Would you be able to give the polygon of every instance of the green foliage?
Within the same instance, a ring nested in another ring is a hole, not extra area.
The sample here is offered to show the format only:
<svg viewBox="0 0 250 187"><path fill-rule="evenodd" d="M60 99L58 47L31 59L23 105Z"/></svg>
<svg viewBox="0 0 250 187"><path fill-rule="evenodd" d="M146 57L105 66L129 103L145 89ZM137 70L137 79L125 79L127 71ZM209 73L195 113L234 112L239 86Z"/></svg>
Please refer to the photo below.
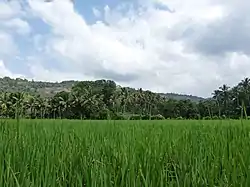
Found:
<svg viewBox="0 0 250 187"><path fill-rule="evenodd" d="M142 116L140 115L131 115L129 119L132 120L141 120L142 118Z"/></svg>
<svg viewBox="0 0 250 187"><path fill-rule="evenodd" d="M219 120L220 118L219 117L215 115L215 116L212 117L213 120Z"/></svg>
<svg viewBox="0 0 250 187"><path fill-rule="evenodd" d="M102 109L99 113L99 117L98 118L99 120L103 120L110 119L111 118L110 113L111 112L107 109Z"/></svg>
<svg viewBox="0 0 250 187"><path fill-rule="evenodd" d="M205 116L207 117L203 117L203 120L211 120L213 119L209 116Z"/></svg>
<svg viewBox="0 0 250 187"><path fill-rule="evenodd" d="M223 119L227 119L226 115L222 115L221 118Z"/></svg>
<svg viewBox="0 0 250 187"><path fill-rule="evenodd" d="M142 115L141 118L143 120L150 120L150 115Z"/></svg>
<svg viewBox="0 0 250 187"><path fill-rule="evenodd" d="M112 120L127 120L127 119L124 115L118 114L117 114L113 116Z"/></svg>
<svg viewBox="0 0 250 187"><path fill-rule="evenodd" d="M166 118L160 114L158 114L153 116L152 115L151 120L164 120Z"/></svg>
<svg viewBox="0 0 250 187"><path fill-rule="evenodd" d="M183 117L180 116L175 119L177 120L183 120Z"/></svg>
<svg viewBox="0 0 250 187"><path fill-rule="evenodd" d="M197 114L194 115L193 119L199 120L200 118L201 120L201 115L197 113Z"/></svg>
<svg viewBox="0 0 250 187"><path fill-rule="evenodd" d="M233 88L229 88L227 85L223 85L213 92L213 97L208 99L196 98L189 96L182 96L175 97L174 93L169 95L155 93L148 91L118 86L114 81L108 80L86 81L64 81L60 83L51 83L30 81L21 79L11 79L7 77L0 79L0 100L0 116L3 118L9 118L52 119L97 119L101 120L110 119L129 119L133 113L132 119L142 120L157 119L156 115L161 115L160 119L212 119L235 119L242 118L247 119L250 114L250 79L246 78Z"/></svg>

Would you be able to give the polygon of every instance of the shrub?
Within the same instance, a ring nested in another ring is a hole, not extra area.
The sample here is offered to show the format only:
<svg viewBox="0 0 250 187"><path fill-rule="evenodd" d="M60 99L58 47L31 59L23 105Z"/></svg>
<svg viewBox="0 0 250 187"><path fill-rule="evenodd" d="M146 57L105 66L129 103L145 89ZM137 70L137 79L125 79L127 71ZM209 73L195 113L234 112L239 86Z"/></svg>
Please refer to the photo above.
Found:
<svg viewBox="0 0 250 187"><path fill-rule="evenodd" d="M126 120L126 117L120 114L117 114L113 116L112 119L115 120Z"/></svg>
<svg viewBox="0 0 250 187"><path fill-rule="evenodd" d="M194 119L199 120L197 119L201 119L201 115L200 114L196 114L194 117Z"/></svg>
<svg viewBox="0 0 250 187"><path fill-rule="evenodd" d="M114 120L126 120L126 118L122 115L116 115L115 117L114 115Z"/></svg>
<svg viewBox="0 0 250 187"><path fill-rule="evenodd" d="M180 116L175 119L177 120L183 120L183 118L184 117Z"/></svg>
<svg viewBox="0 0 250 187"><path fill-rule="evenodd" d="M221 119L219 117L215 115L215 116L212 117L213 120L216 120Z"/></svg>
<svg viewBox="0 0 250 187"><path fill-rule="evenodd" d="M223 119L227 119L227 116L226 115L222 115L221 118Z"/></svg>
<svg viewBox="0 0 250 187"><path fill-rule="evenodd" d="M141 120L141 115L133 115L131 116L130 116L129 120Z"/></svg>
<svg viewBox="0 0 250 187"><path fill-rule="evenodd" d="M144 120L149 120L150 118L150 116L148 115L145 115L141 116L141 119Z"/></svg>
<svg viewBox="0 0 250 187"><path fill-rule="evenodd" d="M207 117L203 117L203 120L211 120L211 117L209 116L205 116Z"/></svg>
<svg viewBox="0 0 250 187"><path fill-rule="evenodd" d="M102 109L99 113L97 118L95 115L91 117L94 119L95 118L102 120L105 120L110 119L110 111L107 109Z"/></svg>
<svg viewBox="0 0 250 187"><path fill-rule="evenodd" d="M153 116L152 115L151 120L164 120L166 118L160 114L158 114Z"/></svg>

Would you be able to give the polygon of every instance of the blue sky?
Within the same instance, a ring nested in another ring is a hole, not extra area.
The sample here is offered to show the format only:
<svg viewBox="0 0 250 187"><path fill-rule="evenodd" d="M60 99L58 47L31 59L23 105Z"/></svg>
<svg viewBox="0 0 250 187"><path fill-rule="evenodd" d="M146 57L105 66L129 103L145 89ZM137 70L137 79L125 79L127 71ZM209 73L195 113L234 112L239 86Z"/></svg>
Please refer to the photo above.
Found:
<svg viewBox="0 0 250 187"><path fill-rule="evenodd" d="M52 81L59 81L71 79L86 80L93 80L102 78L115 80L118 84L161 92L175 92L205 96L209 96L212 90L225 83L231 85L250 75L248 71L250 64L249 50L250 28L247 23L250 13L246 8L250 5L247 1L237 1L189 0L184 2L180 0L98 0L84 1L76 0L74 5L67 0L55 0L49 4L38 0L22 0L26 3L22 7L19 0L10 2L0 0L0 76L23 77L30 79Z"/></svg>

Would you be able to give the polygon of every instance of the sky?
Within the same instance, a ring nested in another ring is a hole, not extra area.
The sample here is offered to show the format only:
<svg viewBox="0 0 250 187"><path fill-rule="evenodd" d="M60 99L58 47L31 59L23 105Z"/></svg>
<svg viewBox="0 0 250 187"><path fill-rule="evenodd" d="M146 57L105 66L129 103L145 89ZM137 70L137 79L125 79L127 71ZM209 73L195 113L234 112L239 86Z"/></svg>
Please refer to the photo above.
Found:
<svg viewBox="0 0 250 187"><path fill-rule="evenodd" d="M249 9L250 1L240 0L100 0L75 0L74 5L68 0L55 0L51 2L44 2L40 0L0 0L0 77L7 76L14 78L18 77L46 81L84 80L110 79L123 86L147 89L157 92L170 92L197 95L198 96L209 97L213 91L223 84L233 86L246 77L250 77L250 14Z"/></svg>

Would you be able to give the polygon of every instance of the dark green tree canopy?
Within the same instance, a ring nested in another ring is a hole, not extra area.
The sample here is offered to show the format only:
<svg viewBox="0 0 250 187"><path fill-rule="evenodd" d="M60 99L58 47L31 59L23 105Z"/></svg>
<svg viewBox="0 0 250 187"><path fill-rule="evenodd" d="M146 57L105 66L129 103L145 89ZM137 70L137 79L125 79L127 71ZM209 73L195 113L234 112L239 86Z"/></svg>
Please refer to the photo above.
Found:
<svg viewBox="0 0 250 187"><path fill-rule="evenodd" d="M234 118L247 117L250 113L250 79L246 78L237 85L231 88L225 84L212 92L212 97L207 99L191 96L185 96L170 94L154 93L148 90L128 88L117 85L114 81L110 80L82 81L65 81L57 83L29 81L24 79L13 79L6 77L0 79L0 113L1 117L12 118L16 117L35 118L57 118L80 119L159 119L159 115L161 118L180 119L198 119L203 118L207 119L230 118Z"/></svg>

